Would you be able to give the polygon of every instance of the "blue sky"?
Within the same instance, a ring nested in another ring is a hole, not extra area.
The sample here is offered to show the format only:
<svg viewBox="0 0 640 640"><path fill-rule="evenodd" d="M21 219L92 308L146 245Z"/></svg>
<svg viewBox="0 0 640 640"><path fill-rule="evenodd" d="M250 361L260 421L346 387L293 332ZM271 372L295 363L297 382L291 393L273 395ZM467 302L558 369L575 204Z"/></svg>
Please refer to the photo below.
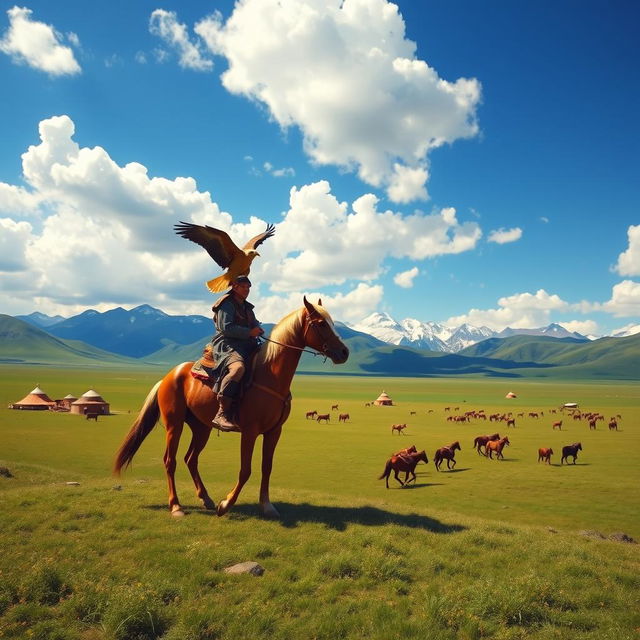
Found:
<svg viewBox="0 0 640 640"><path fill-rule="evenodd" d="M172 225L182 219L227 230L238 245L274 222L277 236L264 243L252 268L252 298L262 321L274 321L301 304L302 295L321 295L333 318L355 323L374 311L386 311L395 318L504 327L539 327L554 321L585 334L602 335L640 322L640 94L637 31L640 7L636 2L461 0L433 2L246 0L242 2L97 2L0 3L0 280L0 312L16 315L37 310L52 315L149 303L171 313L208 314L212 298L203 283L221 272L202 249L174 235Z"/></svg>

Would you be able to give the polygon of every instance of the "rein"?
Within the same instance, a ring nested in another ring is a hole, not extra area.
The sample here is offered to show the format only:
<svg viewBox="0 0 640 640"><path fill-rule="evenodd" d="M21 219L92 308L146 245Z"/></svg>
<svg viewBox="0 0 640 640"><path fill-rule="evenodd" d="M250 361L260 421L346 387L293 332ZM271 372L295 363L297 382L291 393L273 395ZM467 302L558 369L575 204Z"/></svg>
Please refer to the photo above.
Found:
<svg viewBox="0 0 640 640"><path fill-rule="evenodd" d="M305 353L309 353L315 356L319 356L324 357L324 363L327 359L329 357L326 351L318 352L320 351L313 351L305 348L283 343L270 339L271 338L260 337L260 340L273 343L283 347L300 351ZM309 327L313 327L318 333L318 329L313 322L309 321L305 329L304 334L306 337L306 333ZM326 343L322 346L326 348Z"/></svg>

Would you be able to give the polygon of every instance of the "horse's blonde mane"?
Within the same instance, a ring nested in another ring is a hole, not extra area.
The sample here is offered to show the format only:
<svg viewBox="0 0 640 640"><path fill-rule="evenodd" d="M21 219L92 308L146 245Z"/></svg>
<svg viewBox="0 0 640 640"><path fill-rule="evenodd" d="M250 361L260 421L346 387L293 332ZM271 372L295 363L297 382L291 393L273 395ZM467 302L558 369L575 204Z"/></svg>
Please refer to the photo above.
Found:
<svg viewBox="0 0 640 640"><path fill-rule="evenodd" d="M305 311L305 307L301 307L291 312L277 323L274 327L270 335L270 339L286 345L290 345L303 346L296 344L296 337L300 332L303 320L303 315ZM265 348L261 350L257 357L256 364L266 364L272 362L281 351L283 347L273 342L268 342ZM333 320L327 311L321 306L312 305L317 312L333 327Z"/></svg>

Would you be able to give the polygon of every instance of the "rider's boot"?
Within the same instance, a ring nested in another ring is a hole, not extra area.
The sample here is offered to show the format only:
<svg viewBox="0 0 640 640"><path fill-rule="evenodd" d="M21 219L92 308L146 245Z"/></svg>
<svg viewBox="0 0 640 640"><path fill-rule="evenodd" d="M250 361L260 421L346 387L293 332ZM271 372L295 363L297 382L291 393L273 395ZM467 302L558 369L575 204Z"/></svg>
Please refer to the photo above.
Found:
<svg viewBox="0 0 640 640"><path fill-rule="evenodd" d="M213 420L214 426L221 431L230 432L241 432L240 427L233 421L232 414L232 405L238 383L233 381L228 383L224 391L228 391L226 395L222 393L218 394L218 400L219 404L218 411ZM233 395L227 394L230 390Z"/></svg>

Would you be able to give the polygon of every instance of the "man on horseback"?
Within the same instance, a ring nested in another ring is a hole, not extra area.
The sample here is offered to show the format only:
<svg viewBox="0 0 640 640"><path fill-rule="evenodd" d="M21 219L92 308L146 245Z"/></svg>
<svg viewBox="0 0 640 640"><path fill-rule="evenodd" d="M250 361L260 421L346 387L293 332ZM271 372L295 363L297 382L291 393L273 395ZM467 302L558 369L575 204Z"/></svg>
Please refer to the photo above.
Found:
<svg viewBox="0 0 640 640"><path fill-rule="evenodd" d="M241 381L246 369L245 360L250 357L258 347L258 337L265 334L253 311L254 306L247 301L251 286L249 278L245 276L238 276L233 280L230 290L212 305L213 317L217 332L212 341L213 357L216 364L214 371L216 376L220 381L218 387L219 410L213 420L214 426L224 432L241 430L234 422L232 416L232 403L239 393Z"/></svg>

